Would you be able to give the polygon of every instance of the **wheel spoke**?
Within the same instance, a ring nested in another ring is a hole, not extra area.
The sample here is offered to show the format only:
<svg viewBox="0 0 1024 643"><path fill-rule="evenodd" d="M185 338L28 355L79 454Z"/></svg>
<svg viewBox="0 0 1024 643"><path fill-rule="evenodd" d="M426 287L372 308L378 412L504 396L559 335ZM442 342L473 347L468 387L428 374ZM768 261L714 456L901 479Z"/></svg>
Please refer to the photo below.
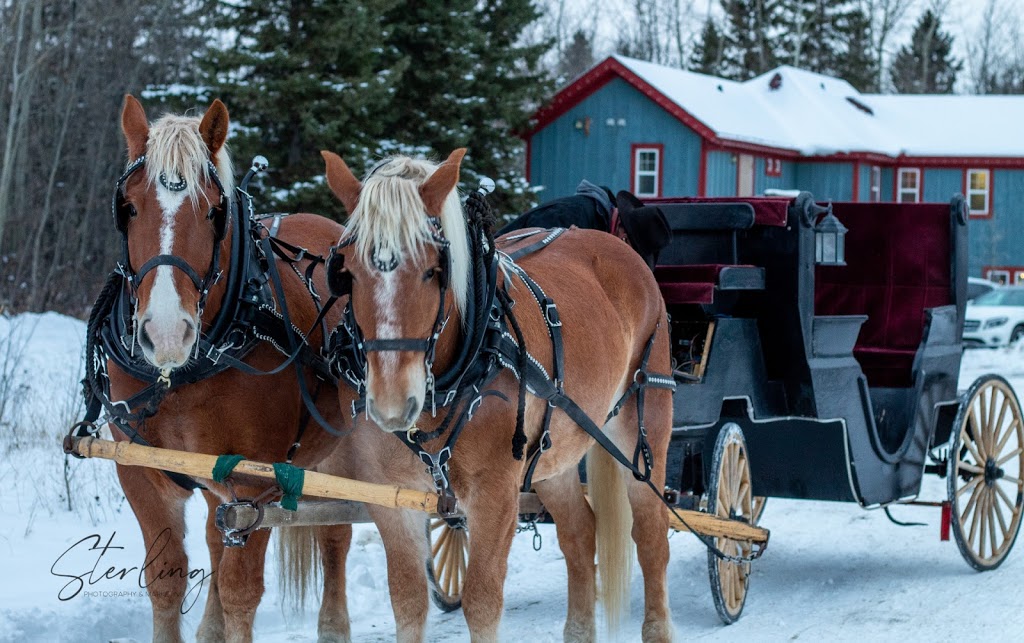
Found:
<svg viewBox="0 0 1024 643"><path fill-rule="evenodd" d="M998 496L1005 502L1007 506L1010 510L1012 514L1015 514L1019 511L1015 504L1000 486L998 482L993 486Z"/></svg>
<svg viewBox="0 0 1024 643"><path fill-rule="evenodd" d="M996 461L996 465L999 466L1005 463L1009 460L1024 453L1024 449L1019 447L1013 451L1005 456Z"/></svg>
<svg viewBox="0 0 1024 643"><path fill-rule="evenodd" d="M975 488L983 481L983 477L975 477L968 483L959 489L958 489L956 493L957 497L958 497L967 491Z"/></svg>
<svg viewBox="0 0 1024 643"><path fill-rule="evenodd" d="M988 509L990 494L990 490L985 488L983 497L979 502L976 511L976 516L980 524L980 538L978 542L978 552L982 558L985 558L985 551L988 522Z"/></svg>
<svg viewBox="0 0 1024 643"><path fill-rule="evenodd" d="M975 478L969 486L965 486L961 491L964 491L969 488L973 487L973 490L967 503L960 515L960 524L966 526L968 517L977 501L980 495L981 487L978 483L983 479L979 478Z"/></svg>
<svg viewBox="0 0 1024 643"><path fill-rule="evenodd" d="M958 470L963 471L967 471L974 474L979 475L984 475L984 470L982 467L974 465L961 461L958 465Z"/></svg>
<svg viewBox="0 0 1024 643"><path fill-rule="evenodd" d="M431 531L435 531L440 528L444 527L448 523L442 519L431 520L431 528L430 526Z"/></svg>
<svg viewBox="0 0 1024 643"><path fill-rule="evenodd" d="M1008 528L1003 515L1000 501L1003 495L999 493L998 487L995 487L997 493L993 494L993 500L992 504L994 509L993 513L998 521L1002 532L1002 537L1004 540L1008 538L1009 534L1009 528Z"/></svg>
<svg viewBox="0 0 1024 643"><path fill-rule="evenodd" d="M961 432L960 441L962 445L966 447L977 463L981 463L985 461L985 459L979 451L981 447L969 433L966 426ZM974 419L972 413L969 417L969 422L973 424ZM977 431L975 430L973 435L977 435Z"/></svg>
<svg viewBox="0 0 1024 643"><path fill-rule="evenodd" d="M441 532L434 544L432 548L432 557L437 558L439 552L448 539L451 531L450 529L446 529Z"/></svg>
<svg viewBox="0 0 1024 643"><path fill-rule="evenodd" d="M994 439L996 427L994 422L996 411L996 395L1000 390L996 387L990 388L990 396L988 412L985 428L986 432L986 442L990 449L996 444Z"/></svg>
<svg viewBox="0 0 1024 643"><path fill-rule="evenodd" d="M989 524L989 532L990 544L993 558L997 554L999 547L997 541L996 527L994 515L994 510L995 500L990 492L990 497L989 510L987 516Z"/></svg>
<svg viewBox="0 0 1024 643"><path fill-rule="evenodd" d="M987 443L986 426L982 423L987 420L988 413L987 409L988 405L985 393L983 389L978 397L979 405L979 414L976 419L974 436L983 455L987 454L989 445Z"/></svg>
<svg viewBox="0 0 1024 643"><path fill-rule="evenodd" d="M1006 444L1011 436L1015 434L1021 420L1015 418L1009 425L1006 430L995 449L995 454L1001 453Z"/></svg>
<svg viewBox="0 0 1024 643"><path fill-rule="evenodd" d="M1019 487L1021 486L1021 482L1019 478L1015 477L1007 476L1004 475L1000 480L1005 481L1018 486Z"/></svg>
<svg viewBox="0 0 1024 643"><path fill-rule="evenodd" d="M979 485L973 492L967 506L961 516L960 522L962 526L968 526L968 520L971 520L971 533L977 526L975 521L976 513L976 508L981 498L984 487ZM973 542L973 536L971 536L970 541Z"/></svg>
<svg viewBox="0 0 1024 643"><path fill-rule="evenodd" d="M978 501L976 502L971 515L971 522L970 533L968 541L973 548L982 522L981 517L983 515L982 508L985 501L985 493L986 487L979 487L979 494Z"/></svg>
<svg viewBox="0 0 1024 643"><path fill-rule="evenodd" d="M993 439L992 444L997 444L1000 437L1004 429L1003 425L1006 413L1009 408L1010 397L1003 393L1001 408L996 422L993 426ZM998 453L999 449L994 450Z"/></svg>

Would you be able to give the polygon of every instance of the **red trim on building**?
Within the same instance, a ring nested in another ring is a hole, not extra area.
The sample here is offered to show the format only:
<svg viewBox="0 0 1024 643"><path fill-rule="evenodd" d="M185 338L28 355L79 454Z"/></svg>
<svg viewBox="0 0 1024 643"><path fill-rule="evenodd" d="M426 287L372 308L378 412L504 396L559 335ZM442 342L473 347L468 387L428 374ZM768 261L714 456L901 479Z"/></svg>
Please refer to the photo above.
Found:
<svg viewBox="0 0 1024 643"><path fill-rule="evenodd" d="M1018 158L996 157L925 157L901 156L895 161L898 163L918 167L980 168L987 168L992 169L997 168L1024 169L1024 156Z"/></svg>
<svg viewBox="0 0 1024 643"><path fill-rule="evenodd" d="M1009 273L1009 285L1018 285L1014 279L1017 272L1024 272L1024 266L1016 265L983 265L981 272L981 277L987 279L989 278L988 273L992 271L1005 271Z"/></svg>
<svg viewBox="0 0 1024 643"><path fill-rule="evenodd" d="M664 145L660 143L631 143L630 159L630 184L632 193L639 197L636 182L636 164L637 150L654 149L658 151L658 163L656 173L656 193L655 198L662 197L663 179L664 155Z"/></svg>
<svg viewBox="0 0 1024 643"><path fill-rule="evenodd" d="M973 166L963 168L962 173L962 193L967 201L968 213L969 218L974 219L992 219L994 216L994 193L993 182L995 173L991 167L984 167ZM969 170L987 170L988 174L987 191L987 211L984 213L972 214L970 211L970 197L968 181Z"/></svg>

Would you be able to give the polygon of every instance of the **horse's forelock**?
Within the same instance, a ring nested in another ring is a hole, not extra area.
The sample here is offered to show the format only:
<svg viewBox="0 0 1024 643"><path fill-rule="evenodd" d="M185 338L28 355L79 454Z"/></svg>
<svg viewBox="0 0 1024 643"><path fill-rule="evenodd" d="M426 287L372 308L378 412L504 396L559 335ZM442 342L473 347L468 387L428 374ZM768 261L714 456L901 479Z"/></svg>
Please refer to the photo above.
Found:
<svg viewBox="0 0 1024 643"><path fill-rule="evenodd" d="M199 187L210 180L208 165L209 151L199 131L200 117L169 115L159 118L151 127L147 144L146 163L150 186L154 185L162 174L166 176L168 182L177 182L180 178L186 182L185 195L194 205L198 204L200 192ZM234 184L232 163L226 146L222 146L214 160L219 178L229 199L232 194Z"/></svg>
<svg viewBox="0 0 1024 643"><path fill-rule="evenodd" d="M387 159L377 164L363 180L358 205L349 218L345 235L354 239L356 252L362 262L369 263L376 252L380 258L393 257L400 261L407 252L412 259L419 259L425 246L433 241L433 232L418 188L439 166L429 161L400 156ZM449 254L452 262L450 284L458 311L464 313L467 294L470 259L466 233L465 216L456 190L452 190L445 201L440 217L443 231L449 242Z"/></svg>

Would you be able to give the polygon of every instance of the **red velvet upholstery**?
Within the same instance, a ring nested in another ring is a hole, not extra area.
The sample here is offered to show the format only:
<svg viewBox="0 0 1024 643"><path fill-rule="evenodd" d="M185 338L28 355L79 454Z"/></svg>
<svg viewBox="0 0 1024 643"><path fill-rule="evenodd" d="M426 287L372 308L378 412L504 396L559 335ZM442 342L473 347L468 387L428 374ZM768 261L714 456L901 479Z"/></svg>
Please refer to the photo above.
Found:
<svg viewBox="0 0 1024 643"><path fill-rule="evenodd" d="M726 264L696 264L692 265L661 265L655 267L654 272L664 298L667 304L713 304L715 287L718 283L719 275L724 268L737 266Z"/></svg>
<svg viewBox="0 0 1024 643"><path fill-rule="evenodd" d="M912 362L923 335L924 309L951 304L951 263L950 214L948 205L920 204L835 203L834 213L850 231L846 235L846 266L816 266L815 315L840 315L867 314L869 319L862 326L854 352L872 387L908 387L912 385Z"/></svg>
<svg viewBox="0 0 1024 643"><path fill-rule="evenodd" d="M663 197L661 198L648 198L644 200L645 204L652 205L664 203L748 203L753 206L755 218L755 225L778 226L786 226L788 208L792 200L787 198L767 197Z"/></svg>

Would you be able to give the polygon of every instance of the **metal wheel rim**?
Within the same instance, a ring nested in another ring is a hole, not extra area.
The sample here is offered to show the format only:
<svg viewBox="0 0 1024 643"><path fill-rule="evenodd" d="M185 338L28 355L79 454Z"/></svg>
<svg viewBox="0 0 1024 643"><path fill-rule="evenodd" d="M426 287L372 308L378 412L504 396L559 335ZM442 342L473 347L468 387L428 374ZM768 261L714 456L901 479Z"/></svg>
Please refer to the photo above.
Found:
<svg viewBox="0 0 1024 643"><path fill-rule="evenodd" d="M716 444L711 483L708 490L708 512L723 517L741 519L753 524L754 517L750 470L745 443L739 425L727 425L720 434ZM709 573L715 605L721 619L727 624L735 622L742 613L749 583L750 563L737 564L721 560L708 550ZM742 556L751 554L751 543L719 537L714 539L715 545L726 555Z"/></svg>
<svg viewBox="0 0 1024 643"><path fill-rule="evenodd" d="M998 567L1012 548L1020 528L1024 497L1024 423L1014 391L1002 377L990 376L974 383L960 412L951 441L947 480L948 491L951 504L951 526L960 551L969 564L976 569L983 571Z"/></svg>
<svg viewBox="0 0 1024 643"><path fill-rule="evenodd" d="M463 522L456 526L443 519L433 518L428 521L428 541L430 545L430 569L434 585L432 593L436 603L443 611L453 611L461 606L461 598L466 574L469 540L468 530Z"/></svg>

